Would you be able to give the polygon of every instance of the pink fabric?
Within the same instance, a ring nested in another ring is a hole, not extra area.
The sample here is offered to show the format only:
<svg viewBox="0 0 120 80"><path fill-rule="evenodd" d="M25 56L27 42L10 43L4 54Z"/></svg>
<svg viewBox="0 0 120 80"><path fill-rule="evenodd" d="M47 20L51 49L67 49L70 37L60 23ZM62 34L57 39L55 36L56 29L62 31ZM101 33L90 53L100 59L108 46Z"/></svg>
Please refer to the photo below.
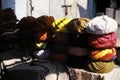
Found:
<svg viewBox="0 0 120 80"><path fill-rule="evenodd" d="M112 48L116 46L117 38L116 39L116 34L114 32L112 33L101 35L90 35L88 38L88 44L93 47L96 48L102 48L103 49L108 48Z"/></svg>
<svg viewBox="0 0 120 80"><path fill-rule="evenodd" d="M89 53L88 52L86 48L74 47L70 47L68 48L68 52L70 55L79 56L85 56Z"/></svg>

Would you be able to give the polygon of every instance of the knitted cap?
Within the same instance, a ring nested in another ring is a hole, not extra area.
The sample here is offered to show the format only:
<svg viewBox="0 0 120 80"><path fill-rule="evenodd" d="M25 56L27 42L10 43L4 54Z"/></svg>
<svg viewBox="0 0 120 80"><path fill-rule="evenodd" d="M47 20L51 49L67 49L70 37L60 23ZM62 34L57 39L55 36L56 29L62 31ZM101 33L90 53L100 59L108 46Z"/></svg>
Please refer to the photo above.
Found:
<svg viewBox="0 0 120 80"><path fill-rule="evenodd" d="M74 33L75 32L84 33L86 28L86 26L90 20L89 18L74 18L76 19L72 19L68 25L68 27L67 27L69 31L69 32Z"/></svg>
<svg viewBox="0 0 120 80"><path fill-rule="evenodd" d="M90 58L93 60L106 61L110 61L115 60L116 56L117 58L116 53L116 49L114 48L110 49L106 49L102 50L94 50L90 52Z"/></svg>
<svg viewBox="0 0 120 80"><path fill-rule="evenodd" d="M61 18L56 20L52 23L53 29L53 31L56 32L61 32L65 33L68 32L66 28L66 25L72 20L69 18Z"/></svg>
<svg viewBox="0 0 120 80"><path fill-rule="evenodd" d="M92 19L88 24L86 29L88 33L99 35L103 34L107 34L113 32L115 32L117 30L118 26L117 22L113 19L109 17L106 15L101 15L103 16L98 16Z"/></svg>
<svg viewBox="0 0 120 80"><path fill-rule="evenodd" d="M112 33L101 35L89 35L88 40L88 44L93 47L95 48L99 48L103 49L108 48L112 48L116 46L117 40L116 34L113 32Z"/></svg>
<svg viewBox="0 0 120 80"><path fill-rule="evenodd" d="M90 61L92 62L88 63L88 69L93 72L100 73L105 73L109 72L113 70L114 66L115 65L113 61L109 62L105 62L95 61Z"/></svg>

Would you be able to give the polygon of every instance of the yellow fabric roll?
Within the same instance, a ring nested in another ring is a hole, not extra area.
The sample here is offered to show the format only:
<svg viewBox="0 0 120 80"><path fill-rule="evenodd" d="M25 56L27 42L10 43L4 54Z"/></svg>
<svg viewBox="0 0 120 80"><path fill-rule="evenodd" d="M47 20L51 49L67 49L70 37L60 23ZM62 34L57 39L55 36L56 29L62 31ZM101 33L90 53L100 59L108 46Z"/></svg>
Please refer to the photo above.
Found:
<svg viewBox="0 0 120 80"><path fill-rule="evenodd" d="M113 49L105 49L97 53L95 53L97 54L92 56L93 59L97 59L102 57L106 55L107 54L113 54L111 53L116 54L116 52L115 48L111 48Z"/></svg>
<svg viewBox="0 0 120 80"><path fill-rule="evenodd" d="M114 59L114 56L116 56L116 50L117 49L114 48L110 49L98 50L92 51L90 55L91 59L96 60L105 61L109 61Z"/></svg>
<svg viewBox="0 0 120 80"><path fill-rule="evenodd" d="M55 20L52 24L53 27L55 32L66 32L64 33L68 32L66 28L66 25L72 20L69 18L62 18Z"/></svg>

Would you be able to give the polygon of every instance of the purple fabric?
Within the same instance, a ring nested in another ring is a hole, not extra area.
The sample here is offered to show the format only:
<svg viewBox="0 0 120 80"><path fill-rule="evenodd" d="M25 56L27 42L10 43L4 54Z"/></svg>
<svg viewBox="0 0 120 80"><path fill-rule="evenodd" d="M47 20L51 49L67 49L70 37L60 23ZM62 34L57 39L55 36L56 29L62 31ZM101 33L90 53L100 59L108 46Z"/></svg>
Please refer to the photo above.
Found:
<svg viewBox="0 0 120 80"><path fill-rule="evenodd" d="M86 48L74 47L70 47L69 46L68 51L70 55L79 56L85 56L89 53L88 52Z"/></svg>

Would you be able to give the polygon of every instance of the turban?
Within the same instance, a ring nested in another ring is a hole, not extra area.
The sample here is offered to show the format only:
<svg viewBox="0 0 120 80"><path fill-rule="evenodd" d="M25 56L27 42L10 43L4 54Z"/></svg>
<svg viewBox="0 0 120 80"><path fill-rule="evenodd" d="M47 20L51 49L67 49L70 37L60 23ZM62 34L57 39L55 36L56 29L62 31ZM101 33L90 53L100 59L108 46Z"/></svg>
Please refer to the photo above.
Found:
<svg viewBox="0 0 120 80"><path fill-rule="evenodd" d="M70 55L81 56L86 56L87 54L88 53L86 48L74 47L72 47L72 46L68 48L68 52Z"/></svg>
<svg viewBox="0 0 120 80"><path fill-rule="evenodd" d="M114 67L115 63L113 61L109 62L105 62L97 61L90 61L92 62L88 63L88 69L93 72L100 73L106 73L112 71Z"/></svg>
<svg viewBox="0 0 120 80"><path fill-rule="evenodd" d="M68 42L69 34L65 33L55 33L52 37L54 42L61 44L67 44Z"/></svg>
<svg viewBox="0 0 120 80"><path fill-rule="evenodd" d="M96 48L104 48L102 49L108 48L112 48L116 46L117 38L116 39L116 34L114 32L112 33L101 35L89 35L88 40L88 44L93 47Z"/></svg>
<svg viewBox="0 0 120 80"><path fill-rule="evenodd" d="M88 33L99 35L104 34L106 34L117 31L118 26L117 22L113 19L109 17L106 15L101 15L103 16L98 16L92 19L87 25L86 29Z"/></svg>
<svg viewBox="0 0 120 80"><path fill-rule="evenodd" d="M90 58L93 60L106 61L110 61L115 60L116 56L117 58L116 53L116 49L115 48L111 48L111 49L97 50L94 50L90 52Z"/></svg>
<svg viewBox="0 0 120 80"><path fill-rule="evenodd" d="M58 32L67 33L68 32L66 28L66 25L72 20L69 18L62 18L55 20L52 24L53 28L53 32Z"/></svg>
<svg viewBox="0 0 120 80"><path fill-rule="evenodd" d="M67 45L57 44L59 43L53 43L51 46L51 52L62 53L67 53Z"/></svg>
<svg viewBox="0 0 120 80"><path fill-rule="evenodd" d="M68 27L67 27L69 32L73 33L76 32L81 33L85 33L86 27L86 26L90 20L91 19L85 18L74 18L76 19L72 19L68 25Z"/></svg>
<svg viewBox="0 0 120 80"><path fill-rule="evenodd" d="M76 33L78 34L72 33L70 34L69 35L69 40L68 41L70 42L68 42L70 46L75 46L84 47L84 48L88 47L88 34L82 34Z"/></svg>

